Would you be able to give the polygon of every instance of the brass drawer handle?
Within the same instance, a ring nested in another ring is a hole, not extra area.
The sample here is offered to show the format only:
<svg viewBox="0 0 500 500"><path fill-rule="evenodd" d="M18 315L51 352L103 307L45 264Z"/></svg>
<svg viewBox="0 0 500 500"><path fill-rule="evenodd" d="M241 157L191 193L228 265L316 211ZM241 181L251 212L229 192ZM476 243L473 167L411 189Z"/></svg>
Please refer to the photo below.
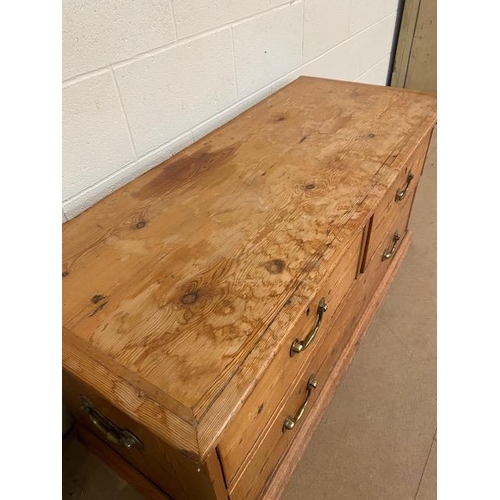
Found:
<svg viewBox="0 0 500 500"><path fill-rule="evenodd" d="M130 431L122 429L118 427L108 419L98 410L94 406L88 399L83 396L80 396L82 403L82 411L90 421L105 437L109 441L115 444L129 449L136 446L142 449L144 447L141 441L133 434Z"/></svg>
<svg viewBox="0 0 500 500"><path fill-rule="evenodd" d="M397 230L394 235L392 240L393 244L391 249L385 249L382 255L382 261L390 259L394 255L396 251L396 247L398 242L401 238Z"/></svg>
<svg viewBox="0 0 500 500"><path fill-rule="evenodd" d="M407 177L405 186L401 189L398 189L396 193L395 200L399 201L403 200L406 194L410 184L414 177L414 175L410 172Z"/></svg>
<svg viewBox="0 0 500 500"><path fill-rule="evenodd" d="M313 389L317 388L317 382L313 374L308 380L306 396L305 400L299 409L294 417L288 416L285 420L283 427L283 433L287 430L292 430L300 419L301 419L306 409L309 399L311 393Z"/></svg>
<svg viewBox="0 0 500 500"><path fill-rule="evenodd" d="M300 353L308 347L314 339L320 327L322 322L323 316L327 309L327 305L324 297L322 297L318 305L316 322L314 326L309 333L305 339L300 341L296 338L292 344L290 350L290 356L292 357L296 354Z"/></svg>

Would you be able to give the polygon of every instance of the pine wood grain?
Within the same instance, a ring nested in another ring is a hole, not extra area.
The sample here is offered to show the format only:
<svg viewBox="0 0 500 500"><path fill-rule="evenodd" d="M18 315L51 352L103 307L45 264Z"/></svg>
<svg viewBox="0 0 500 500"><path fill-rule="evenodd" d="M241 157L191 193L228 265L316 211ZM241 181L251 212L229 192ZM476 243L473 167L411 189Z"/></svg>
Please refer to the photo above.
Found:
<svg viewBox="0 0 500 500"><path fill-rule="evenodd" d="M269 479L274 475L279 463L287 455L286 451L301 435L310 418L316 420L315 412L318 404L316 400L330 383L330 375L333 369L339 372L338 363L342 366L345 353L352 339L358 339L359 322L364 323L363 317L368 309L373 314L371 301L380 285L392 270L392 263L384 262L380 267L371 266L370 272L364 275L361 281L354 284L338 316L327 325L328 335L311 363L298 378L290 394L283 403L282 408L274 414L265 434L260 438L260 443L254 447L237 476L228 485L231 498L238 500L257 500ZM291 431L282 432L283 422L287 415L292 414L303 399L308 378L311 374L315 375L319 387L311 393L310 402L302 419ZM399 260L404 251L397 254ZM406 239L403 249L407 246ZM338 341L333 342L332 337Z"/></svg>
<svg viewBox="0 0 500 500"><path fill-rule="evenodd" d="M315 404L311 409L309 417L304 423L300 433L292 443L269 479L261 496L260 500L278 500L281 496L288 481L305 450L314 432L321 421L321 417L325 412L333 397L336 389L347 371L361 341L369 326L372 319L405 257L411 242L411 232L407 232L406 236L402 242L396 257L390 264L389 268L372 297L369 304L354 331L339 360L336 364Z"/></svg>
<svg viewBox="0 0 500 500"><path fill-rule="evenodd" d="M218 130L116 192L63 226L63 310L65 369L98 389L128 416L141 423L146 418L153 431L174 447L192 452L200 461L207 459L224 430L251 393L284 342L281 328L300 317L307 303L339 261L343 247L362 231L373 211L435 120L435 95L353 83L302 77ZM159 415L158 424L150 416Z"/></svg>
<svg viewBox="0 0 500 500"><path fill-rule="evenodd" d="M362 235L361 233L345 251L342 259L309 302L297 324L290 324L286 335L287 339L246 402L226 430L218 446L218 452L223 464L227 482L231 480L266 426L277 408L278 404L290 389L290 385L299 372L303 372L306 366L310 366L312 358L316 356L319 349L325 350L323 341L328 331L328 323L332 321L346 294L355 280L362 249ZM314 340L308 348L294 357L290 357L290 348L295 338L304 339L317 320L317 307L321 298L325 299L328 309L323 315L321 326ZM329 336L327 344L332 348L337 336Z"/></svg>
<svg viewBox="0 0 500 500"><path fill-rule="evenodd" d="M257 436L259 440L245 458L245 462L236 474L231 475L228 486L232 498L254 500L258 497L268 478L272 476L285 451L301 433L301 425L310 418L306 416L291 432L282 432L281 427L286 416L296 407L303 396L309 375L315 374L318 384L318 391L313 391L309 408L316 408L314 401L326 382L333 367L338 363L358 328L359 324L379 286L394 269L392 260L399 261L407 246L406 230L413 197L413 192L411 197L405 200L401 208L401 212L395 217L380 244L366 272L353 285L342 303L339 313L325 325L326 333L313 358L294 383L290 383L292 388L281 403L281 408L273 414L264 432ZM385 246L391 242L392 236L397 227L403 239L393 259L384 261L380 258ZM226 437L219 443L219 455L226 471L232 472L234 459L238 454L231 455L225 449Z"/></svg>
<svg viewBox="0 0 500 500"><path fill-rule="evenodd" d="M65 383L66 376L77 380L103 395L126 415L135 421L152 429L155 434L173 446L193 456L197 456L198 451L195 425L192 421L181 418L177 412L171 410L162 403L162 394L143 383L134 384L135 379L120 375L120 371L101 363L95 356L89 355L83 347L79 348L75 345L74 338L63 329L63 394L66 404L71 408L73 399L76 395L73 390L71 383L68 388Z"/></svg>
<svg viewBox="0 0 500 500"><path fill-rule="evenodd" d="M257 382L265 372L281 347L283 340L283 331L287 331L290 324L294 324L302 313L310 299L317 291L333 268L338 264L339 253L338 249L349 242L350 227L347 223L345 228L334 233L339 245L332 245L327 241L322 249L321 258L311 261L307 277L277 314L272 323L256 343L252 351L243 361L239 369L229 379L224 389L203 415L199 418L198 433L200 449L209 449L216 444L225 426L231 420L254 389ZM378 204L414 152L430 129L427 123L420 127L406 145L403 152L394 159L395 165L383 165L374 177L374 186L359 205L357 210L352 216L351 222L358 227L366 225Z"/></svg>

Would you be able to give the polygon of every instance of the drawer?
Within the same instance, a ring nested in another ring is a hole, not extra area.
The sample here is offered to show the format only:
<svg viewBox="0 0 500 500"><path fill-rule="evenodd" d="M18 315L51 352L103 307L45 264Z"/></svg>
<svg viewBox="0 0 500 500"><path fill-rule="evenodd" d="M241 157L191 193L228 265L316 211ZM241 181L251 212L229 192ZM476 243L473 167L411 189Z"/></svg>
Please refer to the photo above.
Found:
<svg viewBox="0 0 500 500"><path fill-rule="evenodd" d="M297 434L301 432L301 425L307 418L309 412L350 338L371 296L366 293L368 287L376 289L375 283L376 279L375 272L363 277L363 281L355 281L333 318L325 324L325 334L310 362L292 386L292 390L278 411L272 416L270 424L265 430L240 469L239 473L229 485L230 498L236 500L254 500L259 498L283 456ZM290 430L284 428L287 419L298 415L307 398L307 403L299 420ZM315 389L309 384L312 376L316 384Z"/></svg>
<svg viewBox="0 0 500 500"><path fill-rule="evenodd" d="M265 430L258 444L247 458L238 475L228 485L230 500L240 500L244 499L255 500L259 497L267 481L271 476L277 464L296 434L300 429L303 422L308 417L308 411L313 404L322 386L327 380L317 375L320 365L321 355L318 351L304 371L292 385L292 390L281 408L272 418ZM292 428L286 430L285 422ZM300 419L295 421L290 419L296 419L300 415ZM290 379L287 380L290 386Z"/></svg>
<svg viewBox="0 0 500 500"><path fill-rule="evenodd" d="M317 293L305 307L299 319L286 335L286 340L247 400L227 428L218 446L219 457L222 463L226 480L231 482L254 444L259 438L279 404L290 387L290 383L309 361L325 335L324 326L334 314L346 293L356 278L357 271L361 254L362 234L359 234L341 258L335 268ZM316 327L321 316L321 323L314 338L308 346L300 352L291 354L291 347L295 340L305 340ZM320 311L320 302L323 297L328 309L324 312Z"/></svg>
<svg viewBox="0 0 500 500"><path fill-rule="evenodd" d="M387 229L380 241L378 246L373 253L371 260L365 268L365 272L369 275L369 281L375 280L374 285L378 285L384 275L390 261L397 253L399 247L406 233L413 201L413 195L403 203L400 211Z"/></svg>
<svg viewBox="0 0 500 500"><path fill-rule="evenodd" d="M211 460L202 465L190 459L158 438L141 425L131 419L103 398L94 390L67 372L63 370L63 400L75 417L78 424L83 426L95 435L162 490L177 500L220 500L214 490L213 479L213 471L217 466L220 475L220 467L217 461Z"/></svg>
<svg viewBox="0 0 500 500"><path fill-rule="evenodd" d="M404 202L413 197L422 171L430 138L426 137L420 143L405 166L401 171L384 196L374 211L369 243L367 251L367 263L373 256L375 251L380 244L386 233L401 210Z"/></svg>

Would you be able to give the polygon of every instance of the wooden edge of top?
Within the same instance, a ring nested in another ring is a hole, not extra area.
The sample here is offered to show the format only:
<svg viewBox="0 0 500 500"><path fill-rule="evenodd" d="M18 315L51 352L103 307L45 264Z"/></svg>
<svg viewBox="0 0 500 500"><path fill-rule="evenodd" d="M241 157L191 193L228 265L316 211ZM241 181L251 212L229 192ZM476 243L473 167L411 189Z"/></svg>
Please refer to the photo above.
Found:
<svg viewBox="0 0 500 500"><path fill-rule="evenodd" d="M69 328L63 326L63 340L73 346L77 350L74 352L80 352L91 358L98 364L130 383L140 393L141 397L147 395L170 411L176 414L182 419L189 423L195 422L194 415L192 409L179 402L173 398L163 390L155 386L137 374L128 369L124 366L113 359L87 343L68 329ZM63 367L65 366L65 362L63 358Z"/></svg>
<svg viewBox="0 0 500 500"><path fill-rule="evenodd" d="M167 395L157 389L152 392L152 386L147 384L136 384L140 379L131 380L130 373L123 373L106 365L89 353L89 349L83 349L77 345L78 340L74 334L63 326L63 340L62 347L63 369L94 389L107 401L140 425L145 425L148 430L172 446L180 450L187 456L195 460L200 456L197 435L197 428L198 422L193 418L184 420L179 414L179 410L175 411L164 404ZM192 417L192 410L184 408Z"/></svg>
<svg viewBox="0 0 500 500"><path fill-rule="evenodd" d="M415 94L425 96L431 98L437 99L437 93L430 91L424 91L413 89L408 89L400 87L395 86L381 85L376 85L368 83L360 82L355 82L344 80L339 80L303 75L302 75L297 78L288 84L282 87L283 88L294 83L299 80L323 80L329 82L335 81L337 83L341 85L351 85L355 84L356 86L369 87L373 89L375 87L379 87L382 92L402 92L410 94Z"/></svg>

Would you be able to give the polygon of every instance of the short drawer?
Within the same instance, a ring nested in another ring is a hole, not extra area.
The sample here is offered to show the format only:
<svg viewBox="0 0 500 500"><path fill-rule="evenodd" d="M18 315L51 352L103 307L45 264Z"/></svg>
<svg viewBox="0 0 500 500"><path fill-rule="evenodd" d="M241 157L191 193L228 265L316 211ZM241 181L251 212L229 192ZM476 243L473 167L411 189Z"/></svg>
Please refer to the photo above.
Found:
<svg viewBox="0 0 500 500"><path fill-rule="evenodd" d="M407 229L413 201L413 196L406 200L402 206L400 211L387 229L380 241L378 246L373 253L371 260L366 267L365 273L370 276L370 280L375 279L378 283L382 278L389 263L396 255L406 233ZM371 276L377 276L373 279Z"/></svg>
<svg viewBox="0 0 500 500"><path fill-rule="evenodd" d="M318 292L304 308L300 318L286 333L286 340L247 400L226 430L218 446L218 450L227 482L231 482L237 473L253 446L269 423L271 417L290 387L290 383L307 364L325 335L324 327L333 316L341 301L356 278L362 247L362 234L358 234ZM316 329L316 334L306 348L306 341ZM303 343L295 343L298 353L293 352L292 346L297 339ZM327 307L326 312L322 310L322 298Z"/></svg>
<svg viewBox="0 0 500 500"><path fill-rule="evenodd" d="M370 238L367 251L366 263L372 258L375 251L380 244L386 233L402 209L403 204L410 198L414 196L424 164L430 137L425 137L416 149L405 166L401 171L375 210L371 230Z"/></svg>
<svg viewBox="0 0 500 500"><path fill-rule="evenodd" d="M63 399L75 417L77 424L85 427L164 492L177 500L219 500L224 497L218 496L215 491L208 464L200 464L190 459L151 433L142 425L134 421L98 394L96 390L90 387L67 372L63 370ZM218 462L211 459L209 467L219 467Z"/></svg>

